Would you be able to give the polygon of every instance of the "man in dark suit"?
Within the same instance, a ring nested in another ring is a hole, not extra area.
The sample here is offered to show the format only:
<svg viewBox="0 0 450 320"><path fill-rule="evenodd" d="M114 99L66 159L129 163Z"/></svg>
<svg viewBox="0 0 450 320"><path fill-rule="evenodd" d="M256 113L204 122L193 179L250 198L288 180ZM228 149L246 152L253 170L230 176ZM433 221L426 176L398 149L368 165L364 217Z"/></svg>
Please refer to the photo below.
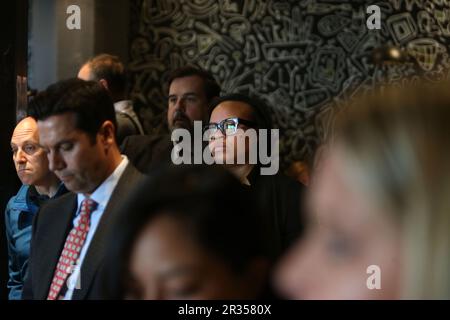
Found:
<svg viewBox="0 0 450 320"><path fill-rule="evenodd" d="M186 129L193 133L194 121L202 121L205 125L209 120L209 105L213 99L219 96L221 89L212 75L206 71L193 66L186 66L181 68L174 70L169 77L168 83L169 87L168 98L167 123L169 131L179 128ZM131 162L142 172L150 173L156 163L170 163L173 143L169 134L163 135L135 135L126 137L121 146L122 153L128 156Z"/></svg>
<svg viewBox="0 0 450 320"><path fill-rule="evenodd" d="M46 150L49 162L49 167L71 192L44 205L33 220L31 251L29 266L29 273L25 281L23 299L62 299L66 300L79 299L101 299L101 281L105 243L117 218L116 208L120 203L126 193L143 177L129 162L126 156L121 155L116 142L116 123L113 103L107 92L98 83L76 79L70 79L56 83L40 94L30 103L29 112L38 122L41 146Z"/></svg>

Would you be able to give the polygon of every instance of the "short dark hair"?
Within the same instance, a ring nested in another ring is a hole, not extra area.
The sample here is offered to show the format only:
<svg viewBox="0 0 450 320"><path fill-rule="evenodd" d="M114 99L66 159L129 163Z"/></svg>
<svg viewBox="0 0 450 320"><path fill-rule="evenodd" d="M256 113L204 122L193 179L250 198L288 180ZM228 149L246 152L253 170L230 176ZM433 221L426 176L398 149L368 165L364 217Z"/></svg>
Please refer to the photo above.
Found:
<svg viewBox="0 0 450 320"><path fill-rule="evenodd" d="M232 101L241 102L246 104L250 106L253 112L252 113L253 119L247 119L253 121L257 124L258 128L265 129L272 129L272 123L267 104L262 100L255 96L248 96L243 94L237 93L230 94L220 97L213 99L210 105L210 115L217 106L222 103L228 101Z"/></svg>
<svg viewBox="0 0 450 320"><path fill-rule="evenodd" d="M45 90L37 94L35 98L30 101L27 112L27 114L37 120L44 120L49 117L54 115L58 115L70 112L76 115L76 128L86 132L91 138L93 142L100 128L105 121L111 121L117 129L117 126L113 102L111 98L104 88L99 83L92 81L86 81L76 78L63 80L51 85Z"/></svg>
<svg viewBox="0 0 450 320"><path fill-rule="evenodd" d="M108 89L114 97L124 95L126 90L126 76L125 69L124 65L118 57L113 55L107 54L100 54L88 60L85 64L86 64L90 67L92 78L91 80L100 81L98 80L105 79L108 84Z"/></svg>
<svg viewBox="0 0 450 320"><path fill-rule="evenodd" d="M171 165L161 167L156 170L153 176L146 178L142 184L137 187L125 201L120 209L121 220L116 224L118 228L110 242L106 262L105 295L113 299L121 299L126 290L126 279L129 269L132 248L143 229L157 217L161 215L168 215L176 219L182 224L186 231L199 246L221 260L237 274L243 272L253 258L268 258L262 236L256 205L250 199L250 191L244 188L234 176L223 168L216 166L199 165L195 166L175 166Z"/></svg>
<svg viewBox="0 0 450 320"><path fill-rule="evenodd" d="M176 78L182 78L192 76L197 76L204 80L204 90L208 103L214 98L220 96L221 88L213 76L208 72L204 70L197 67L190 65L182 67L171 72L170 76L169 74L168 85L169 89L171 84Z"/></svg>

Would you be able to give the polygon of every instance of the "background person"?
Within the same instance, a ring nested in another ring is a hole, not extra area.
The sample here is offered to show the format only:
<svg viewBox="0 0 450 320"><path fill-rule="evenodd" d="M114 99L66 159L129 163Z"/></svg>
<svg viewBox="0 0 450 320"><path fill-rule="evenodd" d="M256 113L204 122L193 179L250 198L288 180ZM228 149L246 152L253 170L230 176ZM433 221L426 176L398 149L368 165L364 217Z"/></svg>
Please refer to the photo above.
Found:
<svg viewBox="0 0 450 320"><path fill-rule="evenodd" d="M213 98L219 97L221 89L214 78L209 72L194 66L185 66L173 71L170 75L168 81L169 90L168 95L167 121L169 133L178 128L187 130L193 133L194 121L201 121L206 124L209 119L209 105ZM131 136L126 138L121 146L122 152L128 156L133 164L142 172L149 173L154 165L160 162L167 163L172 162L171 157L171 153L174 145L170 135L163 134L154 136L150 135L140 136Z"/></svg>
<svg viewBox="0 0 450 320"><path fill-rule="evenodd" d="M16 195L10 199L5 211L5 221L8 250L8 263L9 279L7 285L9 290L9 300L21 300L24 281L28 268L32 227L32 221L41 206L51 198L55 198L67 192L64 186L49 168L47 156L39 142L39 135L36 120L31 117L26 117L17 124L11 137L11 147L17 175L23 184Z"/></svg>
<svg viewBox="0 0 450 320"><path fill-rule="evenodd" d="M304 186L279 172L273 175L262 175L260 171L261 165L259 154L255 165L250 162L250 151L252 147L254 152L259 149L254 145L250 145L251 141L245 141L245 148L238 148L238 128L242 132L249 129L257 130L264 129L268 130L267 143L269 154L272 152L271 145L270 130L272 126L265 104L257 98L238 94L232 94L215 99L211 106L210 122L206 127L210 135L209 148L215 161L232 173L238 178L244 188L248 188L259 210L261 220L266 229L266 242L272 255L275 259L289 247L301 233L302 227L301 199L304 191ZM243 156L244 163L238 163L238 156ZM256 140L252 141L259 144L260 137L258 133ZM229 143L234 140L233 144Z"/></svg>
<svg viewBox="0 0 450 320"><path fill-rule="evenodd" d="M106 54L100 54L87 61L80 69L78 74L78 78L88 81L97 81L107 90L113 100L116 114L117 126L117 136L118 144L121 144L125 137L132 135L144 135L144 130L140 121L133 107L132 101L126 99L126 75L124 65L117 56Z"/></svg>

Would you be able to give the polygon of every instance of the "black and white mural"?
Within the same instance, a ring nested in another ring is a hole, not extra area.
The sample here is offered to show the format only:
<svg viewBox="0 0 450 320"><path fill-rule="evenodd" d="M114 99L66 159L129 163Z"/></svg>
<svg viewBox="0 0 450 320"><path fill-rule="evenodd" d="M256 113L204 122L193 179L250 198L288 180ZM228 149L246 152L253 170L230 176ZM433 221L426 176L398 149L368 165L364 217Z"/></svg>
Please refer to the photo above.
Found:
<svg viewBox="0 0 450 320"><path fill-rule="evenodd" d="M166 104L165 97L167 90L165 84L169 71L189 63L199 65L213 74L226 93L235 92L255 94L264 98L271 107L273 120L282 135L281 150L284 164L302 159L313 151L320 139L328 134L333 116L345 99L362 90L369 90L380 80L391 82L414 81L414 77L420 75L431 78L448 76L447 70L449 65L448 46L450 34L450 0L388 0L384 1L292 0L279 1L271 0L132 0L130 62L132 94L142 107L140 112L150 133L164 130ZM372 59L373 50L384 45L395 45L405 51L410 61L405 63L383 66L374 64ZM369 30L366 23L370 15L366 12L368 5L377 5L381 10L381 30Z"/></svg>

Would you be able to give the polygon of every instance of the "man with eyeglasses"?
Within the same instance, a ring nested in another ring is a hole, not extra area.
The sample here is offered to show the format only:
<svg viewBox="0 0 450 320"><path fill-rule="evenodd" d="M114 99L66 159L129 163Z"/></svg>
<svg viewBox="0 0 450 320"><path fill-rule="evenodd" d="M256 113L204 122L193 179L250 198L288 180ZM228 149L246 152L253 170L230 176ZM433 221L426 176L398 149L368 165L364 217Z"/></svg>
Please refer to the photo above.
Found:
<svg viewBox="0 0 450 320"><path fill-rule="evenodd" d="M213 99L219 96L221 89L212 75L206 71L193 66L186 66L175 70L170 74L168 82L169 89L168 96L167 124L170 132L176 129L183 128L193 133L194 121L203 121L203 123L207 123L209 119L209 105ZM122 152L127 155L131 162L142 172L150 172L155 163L166 162L171 162L171 153L173 146L170 135L166 135L152 136L148 135L146 136L130 136L125 139L121 146Z"/></svg>
<svg viewBox="0 0 450 320"><path fill-rule="evenodd" d="M257 140L255 140L256 134L247 136L249 137L245 141L245 129L257 129L255 122L238 117L230 117L224 111L226 108L218 108L219 111L213 113L210 123L203 128L207 135L209 143L209 148L216 164L221 164L226 165L229 170L245 185L251 185L247 178L249 174L253 169L256 164L249 161L249 156L250 148L255 147L252 151L256 153ZM243 108L237 110L235 113L243 113L245 118L248 109L245 103L238 101L233 102L238 105ZM217 118L222 118L226 118L217 122L212 122ZM223 102L226 106L233 103L229 101Z"/></svg>
<svg viewBox="0 0 450 320"><path fill-rule="evenodd" d="M259 210L264 227L263 233L265 237L267 249L274 259L281 255L300 234L302 227L302 217L300 201L304 188L300 183L291 179L279 172L273 175L262 175L260 169L262 165L259 151L257 157L257 161L253 162L251 153L260 147L259 139L267 138L267 145L273 140L262 136L260 129L273 129L266 105L257 98L238 94L232 94L215 100L212 104L211 109L210 123L204 127L209 143L208 147L216 164L222 165L237 177L245 189L250 189L252 197L249 201L254 201L255 205L259 206ZM244 136L250 137L239 144L239 139Z"/></svg>
<svg viewBox="0 0 450 320"><path fill-rule="evenodd" d="M45 152L39 143L39 139L38 128L36 120L31 117L27 117L20 121L14 130L11 140L12 155L18 177L23 184L16 196L12 197L7 206L5 214L5 220L8 249L8 264L9 278L8 282L9 296L9 300L17 300L21 299L24 280L28 267L28 262L30 251L32 221L34 217L43 203L47 202L50 198L54 198L67 192L63 184L62 185L55 174L50 171L47 156Z"/></svg>

